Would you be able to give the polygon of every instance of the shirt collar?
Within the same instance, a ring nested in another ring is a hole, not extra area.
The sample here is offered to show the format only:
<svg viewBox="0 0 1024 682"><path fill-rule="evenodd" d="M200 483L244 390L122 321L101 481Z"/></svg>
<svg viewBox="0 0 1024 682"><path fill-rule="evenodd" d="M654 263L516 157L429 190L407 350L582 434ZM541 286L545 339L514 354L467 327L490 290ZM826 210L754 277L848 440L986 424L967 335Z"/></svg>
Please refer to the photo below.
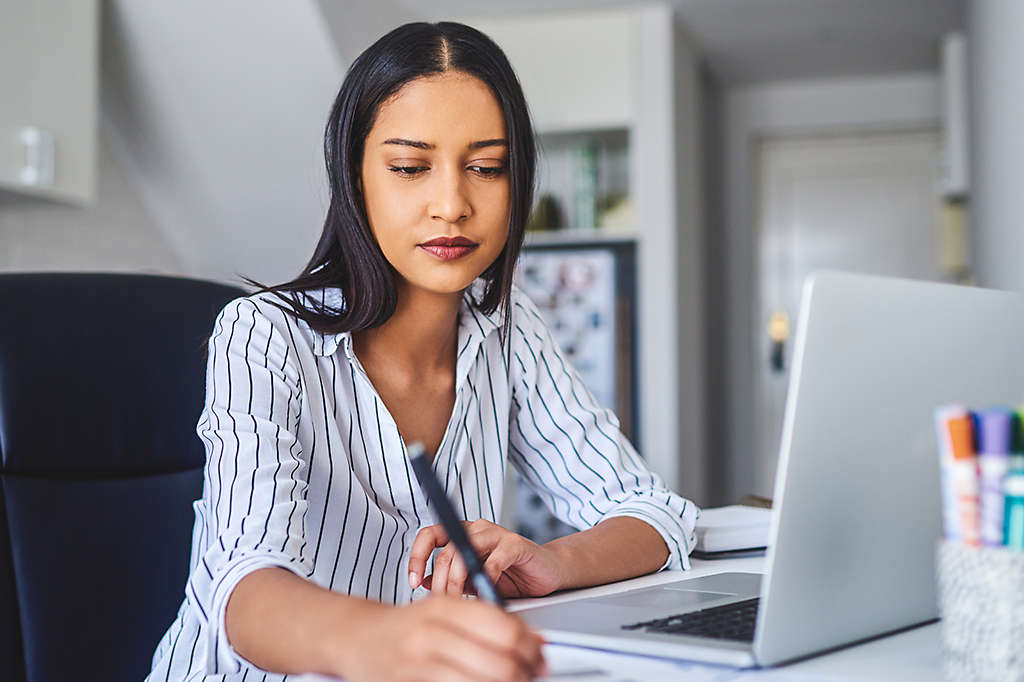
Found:
<svg viewBox="0 0 1024 682"><path fill-rule="evenodd" d="M492 333L499 329L503 320L500 309L486 315L473 302L481 300L485 286L483 280L478 279L464 291L459 312L458 348L463 351L460 355L460 362L462 355L475 356L475 349L466 348L467 343L478 346ZM350 361L354 358L351 331L332 334L322 334L314 331L313 353L318 356L331 356L341 347ZM340 307L342 303L341 289L326 289L314 295L322 302L335 307Z"/></svg>
<svg viewBox="0 0 1024 682"><path fill-rule="evenodd" d="M480 334L480 341L499 328L502 322L502 317L500 309L488 314L483 313L475 302L482 300L486 286L483 280L478 279L464 291L460 308L459 318L460 336L463 327L469 328Z"/></svg>

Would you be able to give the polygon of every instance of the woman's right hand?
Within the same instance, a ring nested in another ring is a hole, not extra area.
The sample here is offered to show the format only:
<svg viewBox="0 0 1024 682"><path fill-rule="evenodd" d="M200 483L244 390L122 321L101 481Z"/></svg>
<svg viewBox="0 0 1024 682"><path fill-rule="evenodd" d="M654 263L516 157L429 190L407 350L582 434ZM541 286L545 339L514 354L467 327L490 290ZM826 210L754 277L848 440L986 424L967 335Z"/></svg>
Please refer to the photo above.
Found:
<svg viewBox="0 0 1024 682"><path fill-rule="evenodd" d="M399 608L371 602L356 622L346 623L347 640L337 652L343 656L336 671L354 682L380 682L394 680L492 681L499 682L526 680L547 674L541 650L543 640L519 618L483 601L448 595L432 595Z"/></svg>

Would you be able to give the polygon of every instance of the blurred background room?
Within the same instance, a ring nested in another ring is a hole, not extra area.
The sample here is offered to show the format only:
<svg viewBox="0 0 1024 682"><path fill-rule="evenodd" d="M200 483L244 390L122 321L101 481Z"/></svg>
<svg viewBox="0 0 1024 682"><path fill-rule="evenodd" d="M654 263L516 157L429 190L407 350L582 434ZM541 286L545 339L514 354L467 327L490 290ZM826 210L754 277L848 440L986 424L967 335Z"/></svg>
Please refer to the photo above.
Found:
<svg viewBox="0 0 1024 682"><path fill-rule="evenodd" d="M614 411L650 465L676 490L704 506L728 505L747 493L771 497L789 364L803 277L823 267L1024 291L1024 229L1018 224L1024 180L1024 84L1024 3L1014 0L677 0L661 3L602 0L333 0L162 2L155 0L0 0L0 272L77 271L161 273L240 284L242 275L273 284L296 276L313 251L327 204L321 142L328 111L351 60L381 34L407 21L454 19L481 28L505 49L524 86L541 147L540 182L518 281L538 304L597 398ZM539 539L562 531L530 508L538 502L524 491L515 497L520 527Z"/></svg>

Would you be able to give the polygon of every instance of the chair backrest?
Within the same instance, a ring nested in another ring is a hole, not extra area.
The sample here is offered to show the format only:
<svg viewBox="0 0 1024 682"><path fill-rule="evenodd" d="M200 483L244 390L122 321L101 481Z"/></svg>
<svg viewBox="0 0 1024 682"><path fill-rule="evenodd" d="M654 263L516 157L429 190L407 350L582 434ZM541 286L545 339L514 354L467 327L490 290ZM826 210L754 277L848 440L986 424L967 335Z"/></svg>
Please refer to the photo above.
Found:
<svg viewBox="0 0 1024 682"><path fill-rule="evenodd" d="M193 518L191 502L201 496L204 450L195 430L205 391L205 344L218 311L230 300L246 293L239 288L202 281L153 275L36 273L0 275L0 680L43 682L74 679L139 680L148 672L153 649L180 606L187 573Z"/></svg>

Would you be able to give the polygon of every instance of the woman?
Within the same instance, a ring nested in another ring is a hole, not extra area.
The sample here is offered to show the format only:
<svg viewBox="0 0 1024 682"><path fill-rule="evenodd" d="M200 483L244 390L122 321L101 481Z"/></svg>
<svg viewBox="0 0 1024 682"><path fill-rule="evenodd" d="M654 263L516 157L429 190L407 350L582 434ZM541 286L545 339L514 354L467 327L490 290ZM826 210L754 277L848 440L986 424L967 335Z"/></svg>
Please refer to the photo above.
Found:
<svg viewBox="0 0 1024 682"><path fill-rule="evenodd" d="M276 673L320 672L356 679L524 680L543 671L540 639L517 618L481 601L463 599L467 574L414 482L404 446L422 442L500 593L513 598L623 579L667 567L687 568L697 510L693 504L670 492L644 467L611 413L599 407L559 351L533 305L510 284L532 198L535 157L534 138L520 86L505 56L489 38L465 25L414 23L395 29L366 50L350 68L330 115L324 144L332 197L322 236L309 265L296 280L232 302L221 312L210 340L206 405L196 429L208 449L203 497L197 501L190 576L179 615L157 647L150 679L282 679ZM540 546L497 525L506 463L516 467L564 521L585 530Z"/></svg>

